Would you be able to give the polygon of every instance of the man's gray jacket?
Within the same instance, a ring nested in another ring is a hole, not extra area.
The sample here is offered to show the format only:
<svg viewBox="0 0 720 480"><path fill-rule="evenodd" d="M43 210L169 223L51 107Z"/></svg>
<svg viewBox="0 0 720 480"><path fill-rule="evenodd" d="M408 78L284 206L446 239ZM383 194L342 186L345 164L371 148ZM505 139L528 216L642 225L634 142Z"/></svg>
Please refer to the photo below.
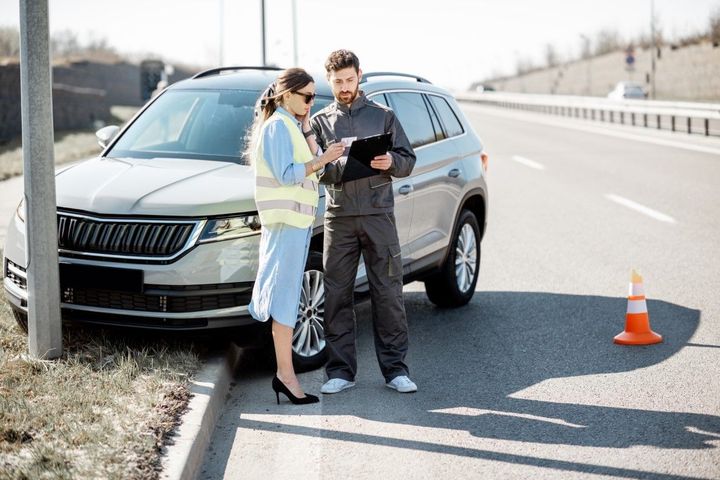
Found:
<svg viewBox="0 0 720 480"><path fill-rule="evenodd" d="M325 149L329 143L338 142L347 137L361 138L391 132L392 144L390 152L392 159L391 168L377 175L343 183L341 179L345 161L345 157L327 165L320 177L320 182L326 185L326 217L349 216L393 212L394 202L391 177L407 177L412 171L416 160L416 156L400 123L392 110L368 99L361 91L349 108L335 101L313 116L311 120L311 127L321 148Z"/></svg>

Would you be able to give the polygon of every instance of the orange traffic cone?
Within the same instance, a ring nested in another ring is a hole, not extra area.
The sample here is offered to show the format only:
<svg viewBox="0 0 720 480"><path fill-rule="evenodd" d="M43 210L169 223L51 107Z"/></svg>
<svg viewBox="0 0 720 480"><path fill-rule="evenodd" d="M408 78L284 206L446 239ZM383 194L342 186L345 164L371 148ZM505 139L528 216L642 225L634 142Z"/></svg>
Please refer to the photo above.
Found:
<svg viewBox="0 0 720 480"><path fill-rule="evenodd" d="M648 345L662 342L662 336L652 331L650 327L649 319L643 285L642 277L633 269L630 283L626 319L625 330L621 333L614 337L614 343L626 345Z"/></svg>

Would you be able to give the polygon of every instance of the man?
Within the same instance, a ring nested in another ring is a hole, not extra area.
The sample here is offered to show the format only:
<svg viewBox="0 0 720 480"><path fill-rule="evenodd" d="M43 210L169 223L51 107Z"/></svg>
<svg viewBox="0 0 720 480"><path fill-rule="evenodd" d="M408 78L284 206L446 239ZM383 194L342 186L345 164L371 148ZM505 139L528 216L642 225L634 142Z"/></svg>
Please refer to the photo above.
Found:
<svg viewBox="0 0 720 480"><path fill-rule="evenodd" d="M348 50L339 50L330 54L325 64L328 79L336 101L317 113L311 120L311 130L304 132L307 137L315 135L318 144L323 150L335 142L343 142L348 146L353 140L384 133L391 133L392 146L389 152L375 157L369 165L382 172L373 176L343 182L342 175L347 159L343 157L325 166L319 181L326 185L326 205L323 262L325 275L325 337L329 347L329 360L326 367L328 380L321 389L322 394L337 393L353 386L357 369L356 346L356 326L353 300L354 286L360 254L364 257L370 287L376 355L387 386L403 393L414 392L418 388L409 378L405 358L408 348L408 329L402 294L402 261L394 213L394 202L391 177L407 177L412 171L417 158L399 122L391 110L366 98L359 86L362 76L357 56Z"/></svg>

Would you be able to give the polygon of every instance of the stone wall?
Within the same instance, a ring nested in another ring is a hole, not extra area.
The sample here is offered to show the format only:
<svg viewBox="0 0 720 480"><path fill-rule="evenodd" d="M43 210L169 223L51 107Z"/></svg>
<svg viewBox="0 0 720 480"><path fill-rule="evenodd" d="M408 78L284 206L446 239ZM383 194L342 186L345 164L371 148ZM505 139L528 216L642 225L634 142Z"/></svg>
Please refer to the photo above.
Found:
<svg viewBox="0 0 720 480"><path fill-rule="evenodd" d="M139 66L124 62L112 64L82 61L53 66L53 113L55 131L95 128L97 119L106 122L111 119L110 106L115 105L142 106L143 102L141 98ZM0 142L19 136L21 132L20 82L19 63L10 63L5 65L0 65ZM170 78L170 83L189 77L193 72L176 68L175 72Z"/></svg>
<svg viewBox="0 0 720 480"><path fill-rule="evenodd" d="M651 58L649 50L635 49L635 65L632 72L626 69L624 52L616 52L586 60L582 60L516 77L485 82L500 91L532 93L605 96L618 81L633 81L644 85L649 92L650 88L647 76L651 71ZM706 101L720 101L720 49L707 42L676 49L665 47L660 48L660 56L656 61L656 99L663 100Z"/></svg>
<svg viewBox="0 0 720 480"><path fill-rule="evenodd" d="M53 124L56 131L75 129L85 129L92 128L97 120L105 122L110 120L110 105L107 101L106 90L97 88L74 86L53 81ZM0 67L0 141L5 141L21 135L20 73L18 64L11 64Z"/></svg>

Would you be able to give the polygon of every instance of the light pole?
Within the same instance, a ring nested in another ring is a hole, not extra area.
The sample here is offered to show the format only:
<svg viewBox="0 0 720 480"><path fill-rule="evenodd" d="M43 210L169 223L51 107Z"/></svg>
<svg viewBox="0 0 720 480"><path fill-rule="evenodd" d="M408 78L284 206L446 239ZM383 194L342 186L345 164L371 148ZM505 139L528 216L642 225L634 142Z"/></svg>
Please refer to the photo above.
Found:
<svg viewBox="0 0 720 480"><path fill-rule="evenodd" d="M587 96L592 96L592 88L591 65L590 37L587 36L581 33L580 36L584 43L584 52L583 52L587 66L586 77L587 82L586 91Z"/></svg>
<svg viewBox="0 0 720 480"><path fill-rule="evenodd" d="M218 66L222 68L224 61L224 0L219 0L219 39L218 50L219 48L218 57Z"/></svg>
<svg viewBox="0 0 720 480"><path fill-rule="evenodd" d="M656 98L656 86L655 82L656 76L656 56L657 48L655 28L654 0L651 0L651 37L652 42L651 61L651 98L654 99Z"/></svg>
<svg viewBox="0 0 720 480"><path fill-rule="evenodd" d="M297 0L292 0L292 17L293 39L293 65L297 66L299 65L297 40L298 36L297 31Z"/></svg>
<svg viewBox="0 0 720 480"><path fill-rule="evenodd" d="M261 0L261 33L262 55L262 66L266 66L266 42L265 7L265 0Z"/></svg>
<svg viewBox="0 0 720 480"><path fill-rule="evenodd" d="M48 0L20 0L20 63L22 130L22 145L24 168L25 222L26 232L28 311L28 340L29 352L34 358L53 359L62 355L62 331L60 301L59 268L54 162L54 146L52 103L52 80L49 44L49 21Z"/></svg>

